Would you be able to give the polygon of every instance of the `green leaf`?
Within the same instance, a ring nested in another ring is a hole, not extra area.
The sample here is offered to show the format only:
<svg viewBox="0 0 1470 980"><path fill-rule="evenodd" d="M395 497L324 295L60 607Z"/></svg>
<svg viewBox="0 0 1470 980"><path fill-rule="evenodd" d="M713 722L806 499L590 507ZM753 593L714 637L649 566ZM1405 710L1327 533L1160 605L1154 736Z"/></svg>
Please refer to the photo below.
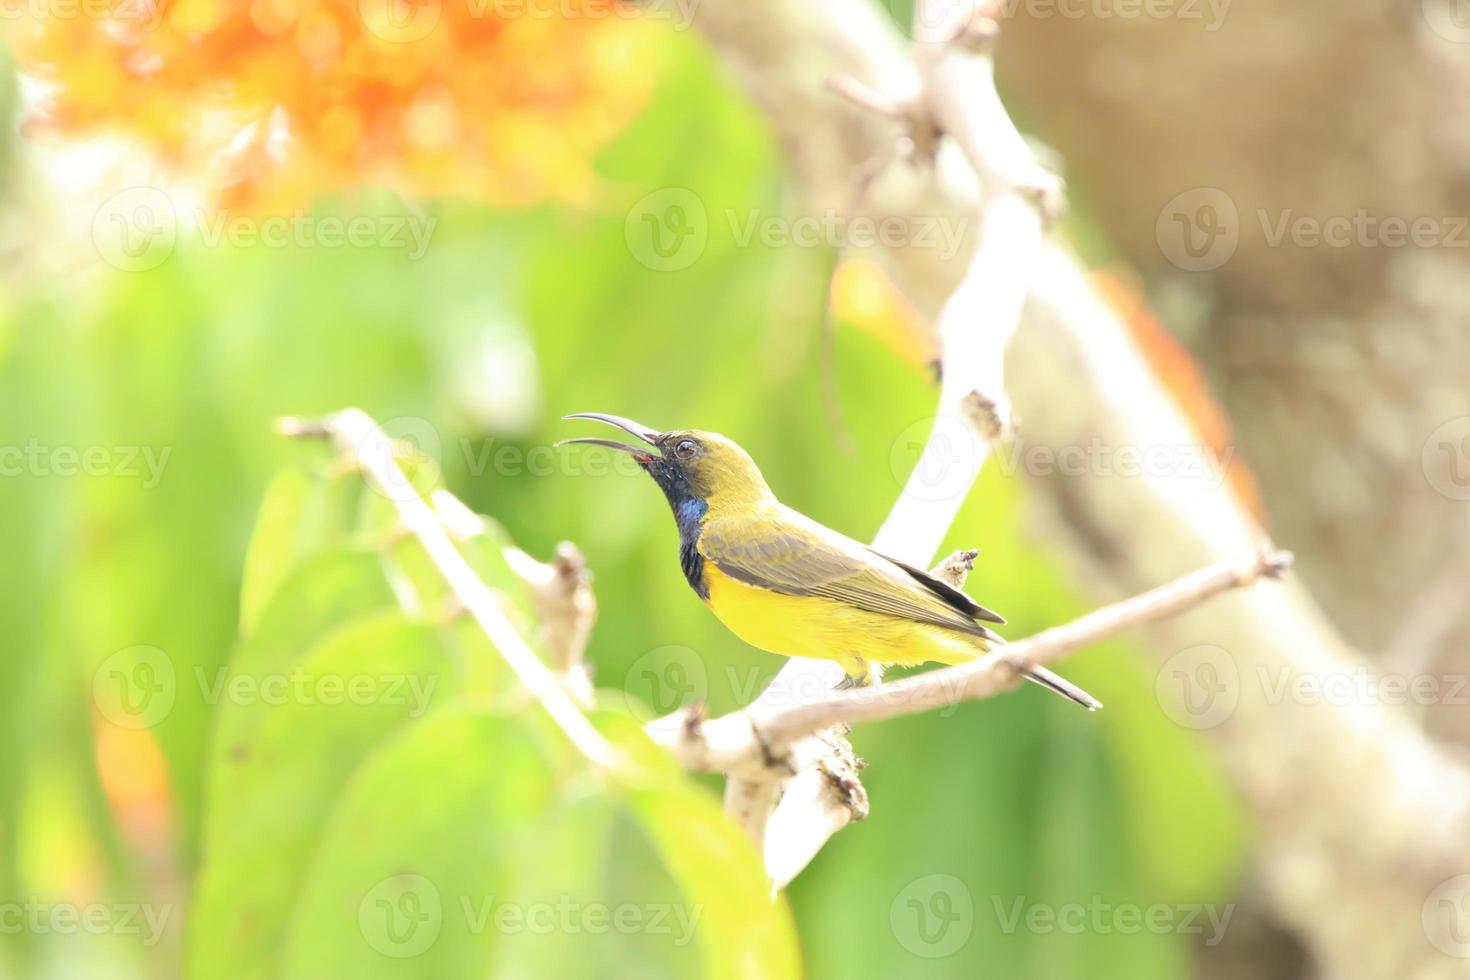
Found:
<svg viewBox="0 0 1470 980"><path fill-rule="evenodd" d="M630 792L630 800L643 828L682 891L685 907L701 912L695 934L703 954L704 976L712 978L795 977L801 975L795 928L785 898L772 895L760 857L739 828L730 822L710 792L682 777L661 786Z"/></svg>
<svg viewBox="0 0 1470 980"><path fill-rule="evenodd" d="M246 678L245 683L287 674L294 661L337 626L369 612L394 607L394 599L384 579L378 554L368 551L348 549L308 561L278 589L276 598L262 613L253 635L238 646L227 665L199 679L208 699L216 701L207 795L212 800L233 798L231 758L248 750L251 733L267 712L268 706L259 700L229 699L228 694L236 678Z"/></svg>
<svg viewBox="0 0 1470 980"><path fill-rule="evenodd" d="M267 604L280 586L304 560L325 550L346 532L351 497L356 489L353 481L332 477L300 468L289 468L277 475L267 489L245 557L240 614L240 634L247 637L252 632Z"/></svg>
<svg viewBox="0 0 1470 980"><path fill-rule="evenodd" d="M291 928L283 949L283 976L318 980L322 977L415 977L484 976L500 934L477 916L483 902L501 896L518 853L536 835L556 789L542 742L522 720L498 717L478 709L458 709L429 716L377 752L351 779L342 802L324 830L322 844L310 865L296 905L289 913Z"/></svg>
<svg viewBox="0 0 1470 980"><path fill-rule="evenodd" d="M606 734L643 764L647 778L631 780L626 791L631 810L681 892L683 908L697 913L694 934L703 956L703 975L710 978L795 977L801 974L797 938L785 896L773 896L760 856L742 830L728 819L713 794L673 767L672 760L651 744L628 714L609 710L595 718Z"/></svg>
<svg viewBox="0 0 1470 980"><path fill-rule="evenodd" d="M331 632L285 673L255 677L235 675L256 682L242 687L243 697L264 702L262 717L246 737L218 759L206 836L206 859L191 912L189 952L192 977L272 977L294 899L323 826L345 784L366 756L397 727L413 723L454 688L453 664L432 630L391 609L363 616Z"/></svg>

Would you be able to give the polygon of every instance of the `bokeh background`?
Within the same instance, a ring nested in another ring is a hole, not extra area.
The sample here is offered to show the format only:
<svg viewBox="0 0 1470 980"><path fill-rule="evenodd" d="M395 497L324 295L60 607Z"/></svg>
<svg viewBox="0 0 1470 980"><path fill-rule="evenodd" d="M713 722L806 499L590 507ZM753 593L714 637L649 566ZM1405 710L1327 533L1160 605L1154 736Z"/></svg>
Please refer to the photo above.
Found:
<svg viewBox="0 0 1470 980"><path fill-rule="evenodd" d="M360 406L433 459L445 486L535 557L572 540L591 568L600 613L588 651L608 730L635 742L629 721L698 697L719 713L749 701L781 663L726 634L683 584L668 510L645 479L549 444L586 431L558 416L588 410L723 432L747 446L785 501L861 540L882 523L928 435L936 392L927 324L881 272L828 231L791 241L802 199L772 125L695 25L696 0L633 10L590 0L540 6L196 0L79 5L36 0L9 10L0 95L9 124L0 151L0 544L0 975L21 977L698 975L1159 977L1316 975L1311 951L1262 896L1254 816L1196 723L1161 695L1158 653L1127 637L1069 658L1064 671L1109 705L1092 717L1036 690L858 730L873 817L840 833L780 899L768 899L752 853L718 815L719 783L663 772L655 789L601 785L498 680L474 676L496 654L452 624L401 611L382 502L351 500L327 450L276 436L274 420ZM1057 233L1077 248L1200 434L1194 451L1299 560L1302 579L1348 640L1409 677L1464 673L1469 253L1465 119L1470 25L1433 3L1238 3L1127 16L1100 0L1058 9L1020 4L1004 18L1000 80L1019 120L1065 160L1074 213ZM1090 609L1094 594L1015 463L985 469L947 541L982 551L967 588L1022 636ZM269 643L315 658L319 670L446 678L432 713L388 719L381 705L266 704L218 685ZM377 899L408 915L423 909L417 875L442 902L423 950L375 932ZM1448 744L1469 734L1463 709L1443 698L1408 708ZM490 902L520 913L570 906L547 930L466 915ZM1290 229L1363 213L1340 246ZM1382 238L1389 218L1431 223L1400 246ZM597 906L644 916L627 929L598 928ZM289 514L291 546L261 516Z"/></svg>

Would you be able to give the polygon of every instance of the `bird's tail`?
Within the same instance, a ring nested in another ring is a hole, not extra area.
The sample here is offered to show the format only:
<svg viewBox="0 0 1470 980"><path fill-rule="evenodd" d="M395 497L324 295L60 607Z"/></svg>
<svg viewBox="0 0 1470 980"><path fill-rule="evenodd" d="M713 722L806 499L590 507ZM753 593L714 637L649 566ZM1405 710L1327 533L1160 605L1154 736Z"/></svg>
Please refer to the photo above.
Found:
<svg viewBox="0 0 1470 980"><path fill-rule="evenodd" d="M1076 703L1092 711L1102 708L1103 704L1084 690L1044 667L1037 666L1030 669L1025 675L1027 679Z"/></svg>
<svg viewBox="0 0 1470 980"><path fill-rule="evenodd" d="M1104 705L1087 692L1045 667L1034 666L1025 672L1026 679L1068 699L1090 711L1095 711ZM998 637L991 637L983 641L981 649L992 650L1005 644L1004 640Z"/></svg>

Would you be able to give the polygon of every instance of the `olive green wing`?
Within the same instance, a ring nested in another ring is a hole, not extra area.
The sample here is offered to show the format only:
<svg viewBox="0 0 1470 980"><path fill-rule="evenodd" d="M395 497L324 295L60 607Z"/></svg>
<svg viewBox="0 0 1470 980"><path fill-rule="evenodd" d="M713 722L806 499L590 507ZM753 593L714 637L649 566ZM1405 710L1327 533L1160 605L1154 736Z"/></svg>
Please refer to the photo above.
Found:
<svg viewBox="0 0 1470 980"><path fill-rule="evenodd" d="M724 574L739 581L785 595L819 597L842 602L859 609L938 626L994 640L1001 638L976 620L1004 623L1002 618L923 570L895 561L792 511L706 521L696 545L701 554Z"/></svg>

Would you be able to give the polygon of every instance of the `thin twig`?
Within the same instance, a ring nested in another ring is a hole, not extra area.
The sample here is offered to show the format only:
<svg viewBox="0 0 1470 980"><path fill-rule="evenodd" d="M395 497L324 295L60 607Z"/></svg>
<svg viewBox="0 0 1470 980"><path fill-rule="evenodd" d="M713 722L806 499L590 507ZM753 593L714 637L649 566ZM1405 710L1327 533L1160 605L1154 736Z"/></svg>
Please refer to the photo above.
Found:
<svg viewBox="0 0 1470 980"><path fill-rule="evenodd" d="M1462 976L1463 918L1454 915L1470 860L1470 766L1378 693L1328 705L1324 686L1369 670L1302 586L1253 590L1230 602L1205 605L1189 615L1189 635L1207 637L1247 677L1273 681L1238 684L1241 704L1229 722L1207 729L1221 767L1258 826L1257 870L1273 918L1291 933L1325 976L1371 979L1387 975ZM694 17L716 51L736 68L753 101L763 109L809 196L825 201L848 184L852 166L891 139L889 127L831 111L831 98L811 82L809 65L857 77L885 90L916 91L921 85L912 56L877 4L851 0L703 0ZM1087 267L1065 246L1043 249L1009 388L1030 418L1032 444L1059 447L1091 444L1138 447L1194 445L1198 436L1138 349L1126 323ZM1260 530L1226 483L1171 474L1136 480L1035 478L1040 504L1058 507L1056 530L1067 551L1110 588L1144 588L1179 561L1203 564L1250 549ZM956 269L936 252L889 247L876 255L920 310L933 310L953 288ZM921 183L911 174L882 204L894 216L928 216L974 205L976 188L962 179ZM1148 645L1154 654L1177 654L1183 634L1161 627ZM1278 677L1315 686L1270 692Z"/></svg>
<svg viewBox="0 0 1470 980"><path fill-rule="evenodd" d="M759 727L768 744L776 745L842 722L850 725L950 707L959 702L982 699L1012 688L1029 667L1045 666L1077 650L1099 642L1135 626L1178 615L1226 591L1247 586L1262 577L1277 578L1291 565L1291 553L1278 551L1263 554L1248 563L1223 563L1197 571L1166 585L1094 611L1070 623L1054 627L967 664L945 668L880 686L832 692L820 699L761 717Z"/></svg>
<svg viewBox="0 0 1470 980"><path fill-rule="evenodd" d="M829 89L857 106L875 114L896 120L906 122L913 120L920 110L917 104L911 101L892 97L871 87L850 76L835 76L828 78L826 84Z"/></svg>
<svg viewBox="0 0 1470 980"><path fill-rule="evenodd" d="M801 761L787 756L793 746L810 736L828 729L953 707L957 704L991 697L1014 687L1028 668L1049 665L1069 654L1138 626L1180 615L1228 591L1252 585L1262 578L1279 578L1293 562L1289 551L1264 551L1252 560L1220 563L1189 574L1158 588L1095 610L1067 624L1054 627L966 664L943 668L882 686L831 691L813 701L759 711L747 709L716 719L699 719L697 724L673 724L668 718L647 726L647 733L675 753L685 767L697 771L739 772L754 780L776 760L776 775L802 768Z"/></svg>
<svg viewBox="0 0 1470 980"><path fill-rule="evenodd" d="M315 422L281 418L276 429L286 436L326 438L342 453L351 457L374 489L394 504L404 527L418 540L449 587L452 596L469 612L524 686L539 700L556 724L588 759L602 766L613 767L620 761L617 751L586 718L549 669L529 647L504 612L493 591L481 579L453 543L439 517L412 486L394 458L392 442L369 416L357 409L347 409Z"/></svg>
<svg viewBox="0 0 1470 980"><path fill-rule="evenodd" d="M993 51L1000 13L998 5L946 0L916 0L914 57L921 88L913 99L888 96L842 75L828 85L865 109L907 121L910 136L933 157L941 135L955 140L981 183L976 244L961 281L942 308L937 325L942 347L941 388L936 420L920 460L950 457L958 448L966 464L959 478L936 494L927 467L918 464L874 541L875 549L925 567L948 532L993 446L1012 434L1011 412L1003 381L1004 353L1017 327L1048 224L1062 200L1060 181L1039 163L1007 112L994 85ZM826 795L818 806L802 794L787 795L776 804L782 840L766 842L767 869L779 886L790 880L846 821L860 816L852 807L842 819L845 777L826 781ZM791 692L832 688L839 672L830 662L793 657L752 707L758 716L789 700ZM754 836L767 819L747 807L733 814ZM762 796L752 787L736 786L726 800L757 801ZM823 782L806 784L819 797ZM837 733L832 744L846 745ZM779 851L779 870L771 861Z"/></svg>

